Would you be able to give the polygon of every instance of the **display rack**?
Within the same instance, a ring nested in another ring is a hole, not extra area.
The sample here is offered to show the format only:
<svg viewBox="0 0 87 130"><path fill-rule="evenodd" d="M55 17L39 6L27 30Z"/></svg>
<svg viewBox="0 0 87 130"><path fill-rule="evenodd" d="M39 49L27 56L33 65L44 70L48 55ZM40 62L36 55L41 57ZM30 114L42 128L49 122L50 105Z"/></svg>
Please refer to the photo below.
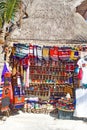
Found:
<svg viewBox="0 0 87 130"><path fill-rule="evenodd" d="M71 93L70 94L72 98L74 95L74 81L76 80L73 80L78 78L75 76L74 75L74 69L76 65L76 62L74 61L61 61L63 60L53 61L52 59L48 61L42 60L41 62L39 59L39 62L35 62L35 60L31 59L30 61L30 65L29 80L30 78L29 83L29 87L27 91L27 94L30 95L34 95L45 100L50 99L51 104L52 103L56 101L56 99L58 99L62 97L62 96L64 97L67 93ZM75 86L78 86L78 82L77 85Z"/></svg>

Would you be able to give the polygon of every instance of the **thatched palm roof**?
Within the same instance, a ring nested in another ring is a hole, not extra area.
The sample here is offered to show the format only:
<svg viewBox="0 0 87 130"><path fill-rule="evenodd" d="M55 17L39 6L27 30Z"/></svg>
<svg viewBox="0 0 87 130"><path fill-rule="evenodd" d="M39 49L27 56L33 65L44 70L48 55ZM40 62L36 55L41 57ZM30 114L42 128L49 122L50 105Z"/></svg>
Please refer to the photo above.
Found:
<svg viewBox="0 0 87 130"><path fill-rule="evenodd" d="M78 6L77 5L76 11L80 13L86 21L87 19L87 0L83 1L85 2L82 2L82 4Z"/></svg>
<svg viewBox="0 0 87 130"><path fill-rule="evenodd" d="M62 39L83 40L87 40L87 23L84 19L80 14L76 12L76 7L80 5L84 0L27 0L29 3L28 2L27 12L29 16L27 19L23 19L22 22L21 29L16 29L11 36L12 39L25 39L50 40L58 40ZM25 1L25 5L26 4L26 0L23 1Z"/></svg>

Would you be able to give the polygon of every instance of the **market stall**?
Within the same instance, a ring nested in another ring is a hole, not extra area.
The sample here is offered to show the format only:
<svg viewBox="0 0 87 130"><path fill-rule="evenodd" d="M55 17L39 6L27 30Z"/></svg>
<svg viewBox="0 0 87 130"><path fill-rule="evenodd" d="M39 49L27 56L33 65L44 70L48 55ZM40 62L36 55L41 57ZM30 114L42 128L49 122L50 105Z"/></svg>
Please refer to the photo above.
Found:
<svg viewBox="0 0 87 130"><path fill-rule="evenodd" d="M8 67L12 68L11 69L11 81L13 93L13 103L9 103L12 104L14 108L19 109L20 109L26 106L25 103L25 97L30 97L34 96L39 98L40 102L35 104L34 104L36 108L41 109L41 102L45 101L48 102L46 103L53 106L53 108L58 108L59 111L60 109L59 104L60 99L65 97L67 93L69 93L71 98L72 100L73 98L72 106L73 104L73 111L71 107L70 108L71 103L69 104L68 102L68 105L67 112L74 111L75 106L74 102L76 97L75 96L76 89L79 88L79 84L78 73L74 70L76 70L78 66L77 62L80 58L80 56L81 52L85 52L84 51L85 46L79 46L75 47L67 46L41 46L30 44L28 44L14 43L12 47L10 48L11 50L10 56L8 58L7 52L6 50L5 61L9 58L9 64L6 69L5 73L9 71ZM28 107L30 110L29 106L31 106L31 103L30 105L28 101L27 103ZM3 79L3 74L2 77Z"/></svg>

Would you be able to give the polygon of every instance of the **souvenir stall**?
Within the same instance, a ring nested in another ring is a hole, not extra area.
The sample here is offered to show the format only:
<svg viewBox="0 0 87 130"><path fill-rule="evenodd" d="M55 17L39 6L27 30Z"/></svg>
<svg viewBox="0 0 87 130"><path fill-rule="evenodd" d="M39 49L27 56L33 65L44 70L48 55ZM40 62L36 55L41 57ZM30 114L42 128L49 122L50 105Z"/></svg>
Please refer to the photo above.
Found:
<svg viewBox="0 0 87 130"><path fill-rule="evenodd" d="M60 99L64 101L64 99L65 99L66 102L66 98L63 98L64 97L65 97L67 93L69 93L71 98L70 103L66 103L66 107L65 108L67 108L67 104L70 105L72 100L72 107L69 107L69 111L74 111L74 103L75 95L74 97L75 88L78 88L79 84L77 76L74 70L77 66L77 60L79 59L79 55L78 46L77 48L64 46L63 47L51 46L38 46L30 44L29 47L29 88L26 89L26 94L30 96L34 96L39 97L40 101L42 100L42 103L38 102L38 106L39 106L45 102L46 109L48 103L50 105L50 109L53 105L53 108L58 108L59 111L60 105L61 104L59 101ZM61 108L61 110L66 110L63 108L64 103ZM46 103L45 100L46 101L48 102Z"/></svg>
<svg viewBox="0 0 87 130"><path fill-rule="evenodd" d="M78 87L79 89L79 82L77 70L79 64L80 54L80 53L84 52L84 47L77 46L70 47L72 46L44 46L29 44L14 43L12 48L11 46L11 52L9 56L9 65L8 62L7 63L8 55L6 55L5 56L5 63L3 69L2 77L2 81L5 83L5 73L10 71L11 75L10 86L12 86L12 98L13 96L12 101L10 96L9 101L10 106L16 108L16 109L20 109L24 107L27 111L34 110L38 109L41 112L48 110L48 111L54 108L57 108L59 112L59 118L62 118L67 117L66 111L72 113L70 112L74 112L75 102L75 93L77 89ZM69 98L67 98L67 95L69 95ZM5 55L7 53L7 49L6 51ZM31 99L36 99L34 100L29 100ZM5 84L4 86L3 88L5 88ZM38 101L35 100L38 99ZM64 115L63 114L64 111Z"/></svg>
<svg viewBox="0 0 87 130"><path fill-rule="evenodd" d="M9 110L20 109L24 107L25 97L25 81L26 83L28 82L24 80L27 78L25 77L27 74L24 76L25 72L27 73L29 71L27 71L29 66L28 65L28 60L26 60L26 57L28 57L29 51L29 46L23 44L17 43L18 44L14 44L14 46L9 48L9 47L6 46L5 49L5 55L4 60L5 60L3 68L1 77L1 81L3 85L2 97L1 106L1 110L2 112L5 111Z"/></svg>

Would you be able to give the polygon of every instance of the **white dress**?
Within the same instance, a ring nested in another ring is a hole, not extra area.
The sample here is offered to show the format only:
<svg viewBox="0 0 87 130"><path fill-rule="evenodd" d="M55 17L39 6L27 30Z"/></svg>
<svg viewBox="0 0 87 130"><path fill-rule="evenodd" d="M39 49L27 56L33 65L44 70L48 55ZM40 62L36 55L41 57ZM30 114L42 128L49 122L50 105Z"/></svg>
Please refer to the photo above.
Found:
<svg viewBox="0 0 87 130"><path fill-rule="evenodd" d="M77 88L75 92L76 100L76 105L74 115L76 117L80 117L87 118L87 87L86 89L84 88L78 88L78 90ZM83 60L85 59L80 59L77 64L78 64L80 68L82 68L83 75L82 76L82 82L81 80L82 85L85 84L86 86L87 82L87 61ZM83 63L85 65L83 68Z"/></svg>
<svg viewBox="0 0 87 130"><path fill-rule="evenodd" d="M75 118L76 117L80 117L87 118L87 89L81 88L78 89L77 88L75 92L76 96L76 107L74 113Z"/></svg>

